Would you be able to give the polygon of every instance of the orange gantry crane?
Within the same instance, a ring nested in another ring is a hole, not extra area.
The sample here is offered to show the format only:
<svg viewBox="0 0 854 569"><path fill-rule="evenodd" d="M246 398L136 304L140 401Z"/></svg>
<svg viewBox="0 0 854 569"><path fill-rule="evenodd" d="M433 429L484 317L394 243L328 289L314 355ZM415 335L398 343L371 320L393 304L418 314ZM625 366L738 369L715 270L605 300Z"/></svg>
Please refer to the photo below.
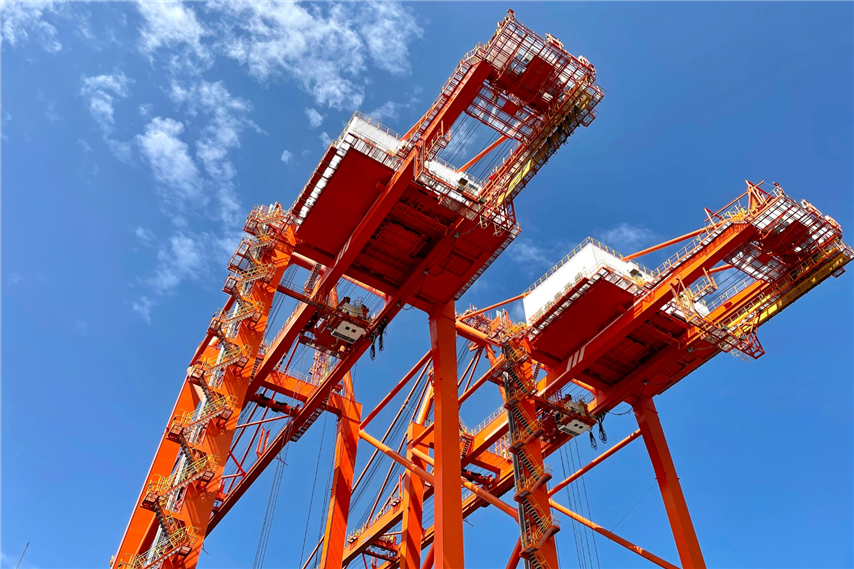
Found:
<svg viewBox="0 0 854 569"><path fill-rule="evenodd" d="M764 353L756 334L758 327L829 276L839 276L854 254L843 242L839 225L807 202L795 202L777 185L748 183L747 191L718 211L706 210L704 226L690 234L626 257L593 240L586 240L522 295L488 308L457 313L454 304L519 233L512 204L515 197L578 126L590 126L604 92L595 84L595 68L583 57L570 55L556 37L533 34L509 12L490 40L467 53L423 117L402 137L358 112L332 144L289 211L278 205L256 207L246 219L246 236L229 263L225 306L215 314L188 368L177 401L111 567L140 569L196 566L204 539L289 443L298 441L324 412L337 417L336 441L323 536L303 566L339 569L357 561L388 569L463 568L463 519L480 507L493 506L517 522L520 536L507 567L558 568L554 536L561 529L555 511L666 568L674 565L602 528L556 500L556 493L639 436L649 451L683 568L706 566L652 399L722 351L756 359ZM351 368L368 351L382 350L385 331L398 312L409 305L428 313L431 348L367 415L355 399ZM630 404L641 428L556 485L546 459L573 438L600 431L606 414L622 403ZM504 403L475 429L460 421L460 405L492 388ZM349 515L359 492L381 463L392 464L370 508L359 522ZM369 434L368 427L408 387L408 394L382 437ZM678 243L684 246L655 271L636 262L641 255ZM482 151L457 169L452 163L476 132L488 132ZM527 321L515 324L499 306L522 298ZM374 450L358 477L354 473L360 441Z"/></svg>

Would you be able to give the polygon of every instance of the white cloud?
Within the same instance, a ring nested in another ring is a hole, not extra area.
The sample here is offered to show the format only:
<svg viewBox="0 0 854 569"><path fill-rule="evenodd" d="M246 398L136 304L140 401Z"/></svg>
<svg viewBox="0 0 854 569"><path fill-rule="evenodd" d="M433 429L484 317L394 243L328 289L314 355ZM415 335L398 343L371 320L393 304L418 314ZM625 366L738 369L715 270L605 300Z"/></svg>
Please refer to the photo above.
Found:
<svg viewBox="0 0 854 569"><path fill-rule="evenodd" d="M187 202L203 203L205 199L202 180L198 170L188 151L188 145L179 138L184 130L184 125L173 119L156 117L145 127L145 133L136 136L136 141L143 155L151 165L155 179L165 191L169 201L182 205Z"/></svg>
<svg viewBox="0 0 854 569"><path fill-rule="evenodd" d="M131 81L121 72L116 74L91 77L84 77L80 94L88 98L90 113L105 133L112 133L114 129L114 102L116 98L126 98L129 94L128 86Z"/></svg>
<svg viewBox="0 0 854 569"><path fill-rule="evenodd" d="M414 39L422 37L423 32L410 11L399 3L393 2L370 2L362 5L362 15L360 27L361 34L365 39L370 55L378 67L392 73L399 74L410 72L408 44Z"/></svg>
<svg viewBox="0 0 854 569"><path fill-rule="evenodd" d="M316 6L304 6L292 3L271 3L216 2L210 5L212 11L217 9L222 16L217 34L221 39L218 44L219 51L247 66L250 73L262 82L282 75L294 79L320 104L339 109L356 109L364 100L364 80L361 76L370 60L379 68L394 73L404 73L409 70L408 43L423 33L412 14L397 3L347 4L331 4L326 11Z"/></svg>
<svg viewBox="0 0 854 569"><path fill-rule="evenodd" d="M196 280L201 276L206 273L209 259L205 249L198 238L184 233L177 233L170 238L168 247L162 248L158 254L159 266L154 275L148 282L160 293L168 293L172 291L183 281L187 279Z"/></svg>
<svg viewBox="0 0 854 569"><path fill-rule="evenodd" d="M149 244L153 242L156 238L155 234L150 230L139 225L134 232L137 238L144 244Z"/></svg>
<svg viewBox="0 0 854 569"><path fill-rule="evenodd" d="M307 117L312 128L317 128L323 123L325 116L320 114L318 111L313 108L306 108L305 113Z"/></svg>
<svg viewBox="0 0 854 569"><path fill-rule="evenodd" d="M528 239L522 238L514 241L508 248L508 254L512 260L523 265L531 271L536 271L544 267L548 267L552 265L551 256L546 249L534 243Z"/></svg>
<svg viewBox="0 0 854 569"><path fill-rule="evenodd" d="M388 119L394 119L398 118L400 108L407 106L398 104L392 101L388 101L376 109L368 113L368 115L381 122Z"/></svg>
<svg viewBox="0 0 854 569"><path fill-rule="evenodd" d="M140 50L151 56L161 48L169 48L175 50L182 50L180 54L173 53L170 63L172 67L183 67L188 70L200 71L212 63L212 57L208 48L202 44L202 38L209 33L199 21L192 7L187 3L139 1L136 6L144 19L144 24L140 32ZM195 54L195 59L191 58Z"/></svg>
<svg viewBox="0 0 854 569"><path fill-rule="evenodd" d="M261 129L247 117L253 106L245 99L231 95L222 82L210 83L202 81L188 88L173 83L171 97L178 103L186 102L191 113L195 114L199 108L209 119L208 125L202 130L201 136L196 142L196 156L201 162L214 185L220 208L220 218L228 226L235 226L240 223L239 216L241 209L234 185L236 169L228 157L230 151L240 147L240 135L247 128Z"/></svg>
<svg viewBox="0 0 854 569"><path fill-rule="evenodd" d="M152 112L153 106L153 105L149 103L147 104L143 104L139 106L138 111L141 117L142 116L146 116Z"/></svg>
<svg viewBox="0 0 854 569"><path fill-rule="evenodd" d="M148 323L152 322L150 316L151 309L156 303L152 300L145 296L142 296L136 301L132 303L132 309L136 312Z"/></svg>
<svg viewBox="0 0 854 569"><path fill-rule="evenodd" d="M2 6L2 26L0 30L2 34L2 41L6 41L13 47L26 42L31 38L38 43L47 51L53 53L61 51L62 45L57 39L57 29L43 18L47 13L56 14L55 2L17 2L3 1Z"/></svg>
<svg viewBox="0 0 854 569"><path fill-rule="evenodd" d="M23 279L22 275L16 272L12 272L9 276L9 283L13 285L19 283L24 280Z"/></svg>
<svg viewBox="0 0 854 569"><path fill-rule="evenodd" d="M47 108L45 112L45 117L52 123L58 122L63 118L57 113L55 108L56 106L56 101L51 101L47 103Z"/></svg>
<svg viewBox="0 0 854 569"><path fill-rule="evenodd" d="M12 119L11 114L4 109L2 112L2 118L0 118L0 131L5 130L6 126ZM7 141L9 138L4 132L1 137L3 141Z"/></svg>
<svg viewBox="0 0 854 569"><path fill-rule="evenodd" d="M123 99L128 97L130 93L128 86L133 81L125 76L123 72L113 74L88 77L84 77L80 94L88 99L89 112L98 125L105 141L116 156L125 161L130 160L130 145L125 142L120 142L114 138L115 129L114 104L117 99Z"/></svg>
<svg viewBox="0 0 854 569"><path fill-rule="evenodd" d="M319 138L324 148L328 147L331 144L332 140L330 136L325 132L322 132L319 136Z"/></svg>
<svg viewBox="0 0 854 569"><path fill-rule="evenodd" d="M81 147L83 149L84 153L88 152L92 152L93 150L91 147L84 139L81 138L76 141L77 145Z"/></svg>
<svg viewBox="0 0 854 569"><path fill-rule="evenodd" d="M284 150L281 156L281 160L286 164L288 164L292 158L293 156L291 152L287 150Z"/></svg>
<svg viewBox="0 0 854 569"><path fill-rule="evenodd" d="M650 245L655 244L659 237L657 233L645 227L635 225L628 223L624 223L605 231L600 234L599 238L605 244L624 254L632 254Z"/></svg>

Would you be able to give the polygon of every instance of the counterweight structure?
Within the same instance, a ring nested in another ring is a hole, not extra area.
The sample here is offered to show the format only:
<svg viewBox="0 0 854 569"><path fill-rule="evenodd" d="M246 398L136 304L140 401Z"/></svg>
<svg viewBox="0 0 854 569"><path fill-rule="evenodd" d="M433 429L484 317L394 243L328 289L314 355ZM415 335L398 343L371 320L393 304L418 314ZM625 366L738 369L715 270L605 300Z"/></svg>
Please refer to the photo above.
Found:
<svg viewBox="0 0 854 569"><path fill-rule="evenodd" d="M490 40L467 53L423 117L402 137L358 112L332 144L289 211L276 204L254 208L246 221L245 237L229 263L224 308L215 313L192 360L112 567L144 568L195 567L205 538L288 444L299 440L324 412L337 418L336 440L323 535L304 566L338 569L356 563L386 568L464 567L463 519L479 508L491 506L512 518L520 533L507 567L558 568L554 536L560 529L558 512L665 568L673 565L602 528L556 500L557 492L638 437L649 450L683 568L706 566L652 399L722 351L754 359L764 354L756 333L760 326L830 275L839 276L854 254L842 241L840 225L808 203L793 201L778 185L748 183L747 191L718 211L705 210L705 223L697 231L667 243L683 247L655 270L645 268L635 260L651 249L626 257L589 238L522 295L527 321L515 324L498 306L458 313L454 304L519 233L513 207L514 198L578 127L591 125L604 92L595 84L595 68L583 57L570 55L553 36L540 37L517 21L510 10ZM432 346L372 412L365 414L355 398L351 368L368 351L382 350L387 326L406 305L427 312ZM557 485L546 459L575 437L590 436L618 404L632 407L641 428ZM498 391L504 404L474 429L460 421L460 405L486 390ZM358 522L349 516L361 484L382 462L391 466L370 510ZM451 163L477 128L492 134L482 151L458 168ZM408 394L382 438L367 432L374 419L408 387ZM355 476L356 452L369 446L374 452L359 476ZM285 304L293 307L287 318L277 318Z"/></svg>

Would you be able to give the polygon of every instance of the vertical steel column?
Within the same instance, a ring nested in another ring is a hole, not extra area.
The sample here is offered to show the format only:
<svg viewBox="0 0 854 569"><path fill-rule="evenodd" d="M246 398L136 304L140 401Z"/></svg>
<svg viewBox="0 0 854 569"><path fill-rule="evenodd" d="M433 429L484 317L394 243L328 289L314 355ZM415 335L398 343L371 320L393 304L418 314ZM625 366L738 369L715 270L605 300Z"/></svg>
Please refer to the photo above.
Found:
<svg viewBox="0 0 854 569"><path fill-rule="evenodd" d="M702 569L706 567L681 487L653 400L646 397L640 397L633 405L633 410L638 421L641 433L651 459L682 564L684 568Z"/></svg>
<svg viewBox="0 0 854 569"><path fill-rule="evenodd" d="M407 469L404 474L403 495L401 507L402 514L401 537L399 553L400 557L400 569L420 569L421 557L421 547L423 535L423 504L424 482L419 476ZM420 467L426 469L426 462L413 455L412 451L415 446L421 446L421 450L426 452L427 448L422 445L416 445L407 449L407 458ZM407 437L410 442L424 430L423 426L413 423L409 427Z"/></svg>
<svg viewBox="0 0 854 569"><path fill-rule="evenodd" d="M434 497L435 569L464 569L464 550L462 504L460 483L461 469L457 373L455 311L454 302L450 301L444 305L436 307L429 317L434 373L433 383L434 397L435 492Z"/></svg>
<svg viewBox="0 0 854 569"><path fill-rule="evenodd" d="M320 567L326 569L341 569L347 528L359 433L359 426L361 419L361 406L353 400L342 398L343 411L338 420L334 461L334 472L323 543ZM350 385L350 375L348 371L344 379L345 387Z"/></svg>

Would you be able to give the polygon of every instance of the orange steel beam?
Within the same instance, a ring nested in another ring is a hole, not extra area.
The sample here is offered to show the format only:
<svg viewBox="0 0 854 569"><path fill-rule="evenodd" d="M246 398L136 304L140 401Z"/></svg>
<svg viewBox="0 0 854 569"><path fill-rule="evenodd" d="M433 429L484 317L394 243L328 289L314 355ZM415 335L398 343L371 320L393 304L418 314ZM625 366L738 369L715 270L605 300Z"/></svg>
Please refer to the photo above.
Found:
<svg viewBox="0 0 854 569"><path fill-rule="evenodd" d="M429 360L432 353L428 351L388 394L369 414L361 423L360 429L364 429L379 412L384 408L386 404L398 394L401 390Z"/></svg>
<svg viewBox="0 0 854 569"><path fill-rule="evenodd" d="M712 274L734 268L733 265L729 264L725 264L708 270Z"/></svg>
<svg viewBox="0 0 854 569"><path fill-rule="evenodd" d="M623 258L624 261L629 261L642 256L659 250L691 238L709 230L708 226L689 233L654 246L624 257Z"/></svg>
<svg viewBox="0 0 854 569"><path fill-rule="evenodd" d="M642 396L633 406L656 476L682 564L686 567L704 569L706 566L675 468L653 400Z"/></svg>
<svg viewBox="0 0 854 569"><path fill-rule="evenodd" d="M403 495L401 503L402 513L401 536L399 550L400 562L399 569L420 569L421 557L421 548L423 536L423 515L424 481L408 469L404 474ZM424 428L420 425L411 423L408 430L407 439L413 440L417 432ZM415 464L423 468L426 463L414 456L411 445L407 451L409 458Z"/></svg>
<svg viewBox="0 0 854 569"><path fill-rule="evenodd" d="M638 546L583 517L554 501L550 499L550 503L553 508L581 524L617 543L657 565L666 569L680 569L680 568L658 557ZM694 565L686 565L686 567L693 569Z"/></svg>
<svg viewBox="0 0 854 569"><path fill-rule="evenodd" d="M464 562L462 500L459 485L461 469L459 427L459 408L457 379L456 328L454 302L450 301L429 315L429 324L433 357L434 423L434 442L436 483L434 493L434 520L436 538L435 547L435 564L438 569L463 569Z"/></svg>
<svg viewBox="0 0 854 569"><path fill-rule="evenodd" d="M362 407L354 401L348 400L350 404L345 412L338 419L334 460L334 471L320 563L319 567L326 569L341 569L345 543L358 441L359 421ZM349 372L345 381L349 380Z"/></svg>
<svg viewBox="0 0 854 569"><path fill-rule="evenodd" d="M208 331L203 340L199 345L190 362L189 366L195 365L206 349L209 345L214 336L213 332ZM233 306L235 301L235 296L229 296L223 308L223 312L230 310Z"/></svg>
<svg viewBox="0 0 854 569"><path fill-rule="evenodd" d="M506 566L506 569L514 569L517 567L520 560L521 548L521 540L517 539L516 543Z"/></svg>
<svg viewBox="0 0 854 569"><path fill-rule="evenodd" d="M463 486L472 491L474 495L484 500L515 519L517 518L517 513L514 508L494 495L467 480L465 477L460 476L460 480ZM412 450L413 455L423 460L427 463L434 466L434 472L439 469L435 465L435 459L417 448Z"/></svg>
<svg viewBox="0 0 854 569"><path fill-rule="evenodd" d="M552 496L569 484L592 469L593 468L640 436L642 431L637 430L601 454L576 472L557 484L549 490L549 495Z"/></svg>
<svg viewBox="0 0 854 569"><path fill-rule="evenodd" d="M473 312L468 313L468 312L461 315L461 318L465 318L481 314L510 303L525 297L528 293L523 293L518 295L482 309L477 310Z"/></svg>
<svg viewBox="0 0 854 569"><path fill-rule="evenodd" d="M434 565L434 547L430 545L430 548L426 556L423 564L421 569L432 569Z"/></svg>
<svg viewBox="0 0 854 569"><path fill-rule="evenodd" d="M485 373L468 389L459 397L459 404L461 404L465 401L480 387L489 379L496 370L497 365L494 365ZM413 442L416 444L424 440L428 440L432 443L432 439L427 439L433 432L435 423L431 423L426 429L419 434Z"/></svg>
<svg viewBox="0 0 854 569"><path fill-rule="evenodd" d="M498 138L498 139L483 150L475 156L465 164L456 171L459 172L463 172L467 171L470 167L478 162L482 158L487 155L505 141L509 140L507 136L503 135Z"/></svg>
<svg viewBox="0 0 854 569"><path fill-rule="evenodd" d="M365 283L345 274L342 278L355 285L360 287L384 300L388 298L387 294ZM295 264L312 271L317 263L315 261L297 253L294 253Z"/></svg>
<svg viewBox="0 0 854 569"><path fill-rule="evenodd" d="M456 330L461 337L481 345L498 345L495 340L491 339L484 333L460 321L456 321L455 324Z"/></svg>
<svg viewBox="0 0 854 569"><path fill-rule="evenodd" d="M403 457L386 445L382 443L364 431L360 431L359 436L364 440L379 449L385 454L406 468L419 476L436 489L436 481L434 476L410 460ZM511 517L516 518L516 511L509 505L490 493L459 475L457 487L461 484L470 490L477 497L495 506ZM412 449L413 454L427 463L435 466L433 458L417 449Z"/></svg>

